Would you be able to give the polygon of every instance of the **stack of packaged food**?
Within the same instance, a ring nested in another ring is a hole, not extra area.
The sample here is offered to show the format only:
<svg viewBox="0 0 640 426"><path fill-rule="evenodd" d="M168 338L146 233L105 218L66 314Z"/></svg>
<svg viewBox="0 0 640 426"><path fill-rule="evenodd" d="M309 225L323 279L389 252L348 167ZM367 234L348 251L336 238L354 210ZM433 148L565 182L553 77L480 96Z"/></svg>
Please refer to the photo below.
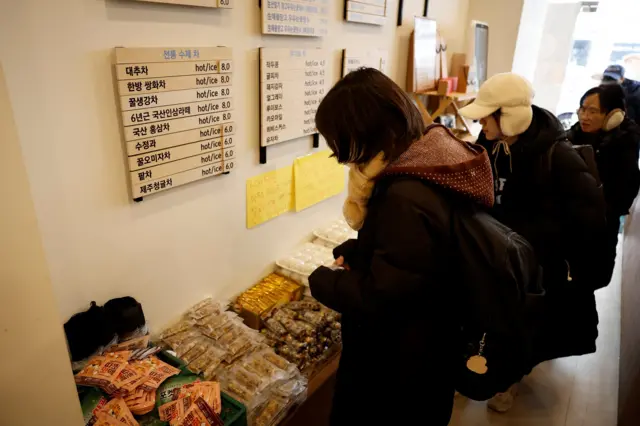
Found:
<svg viewBox="0 0 640 426"><path fill-rule="evenodd" d="M246 326L238 315L232 312L225 311L226 304L207 299L192 307L177 324L170 327L160 334L160 339L175 352L176 356L184 361L192 372L203 375L206 380L217 379L226 393L245 404L250 416L255 415L258 411L262 414L263 409L256 410L273 397L281 401L282 410L287 409L305 396L307 383L295 366L276 354L271 347L264 345L265 337L257 331ZM261 423L268 426L268 419L277 417L281 412L272 408L261 416Z"/></svg>
<svg viewBox="0 0 640 426"><path fill-rule="evenodd" d="M124 403L132 413L140 415L145 414L153 410L156 400L156 390L164 380L181 372L179 370L153 356L149 356L143 359L132 359L132 351L122 351L118 352L110 352L100 356L96 356L90 359L85 367L74 377L77 385L97 387Z"/></svg>
<svg viewBox="0 0 640 426"><path fill-rule="evenodd" d="M337 351L341 350L341 327L339 314L325 307L310 297L300 301L295 301L272 310L270 317L264 321L265 328L261 332L267 338L266 343L273 347L276 353L291 362L297 365L300 371L308 375L313 373L316 367L323 364L327 360Z"/></svg>
<svg viewBox="0 0 640 426"><path fill-rule="evenodd" d="M302 299L303 287L289 279L276 274L270 274L255 285L241 294L236 300L233 307L235 311L241 315L248 326L255 329L260 329L261 325L262 319L274 306Z"/></svg>
<svg viewBox="0 0 640 426"><path fill-rule="evenodd" d="M334 263L334 259L332 250L322 245L311 243L305 243L305 244L276 261L276 273L308 287L309 283L308 278L319 266L329 266Z"/></svg>
<svg viewBox="0 0 640 426"><path fill-rule="evenodd" d="M329 225L315 230L313 233L315 237L313 241L314 244L322 245L328 248L332 249L347 241L348 240L357 238L357 232L350 228L346 221L342 219L335 221Z"/></svg>
<svg viewBox="0 0 640 426"><path fill-rule="evenodd" d="M196 381L177 388L173 395L172 400L161 405L158 410L160 420L168 422L172 425L179 424L181 420L189 416L190 412L196 411L192 415L198 417L198 411L208 414L206 417L210 417L214 419L217 424L223 424L219 416L222 409L219 383L213 382L204 382ZM201 399L205 402L206 407L210 407L212 413L207 413L208 409L199 406L197 401Z"/></svg>

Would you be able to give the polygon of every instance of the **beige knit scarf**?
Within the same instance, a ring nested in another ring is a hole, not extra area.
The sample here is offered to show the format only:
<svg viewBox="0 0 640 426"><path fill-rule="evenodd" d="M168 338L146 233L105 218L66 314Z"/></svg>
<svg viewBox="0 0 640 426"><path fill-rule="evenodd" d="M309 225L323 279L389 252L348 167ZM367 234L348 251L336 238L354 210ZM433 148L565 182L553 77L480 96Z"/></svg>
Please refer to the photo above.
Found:
<svg viewBox="0 0 640 426"><path fill-rule="evenodd" d="M348 196L344 204L343 211L345 219L351 228L357 231L362 228L367 212L367 205L373 191L375 184L375 178L382 173L389 163L384 158L384 154L381 152L369 162L364 165L350 165L348 189Z"/></svg>

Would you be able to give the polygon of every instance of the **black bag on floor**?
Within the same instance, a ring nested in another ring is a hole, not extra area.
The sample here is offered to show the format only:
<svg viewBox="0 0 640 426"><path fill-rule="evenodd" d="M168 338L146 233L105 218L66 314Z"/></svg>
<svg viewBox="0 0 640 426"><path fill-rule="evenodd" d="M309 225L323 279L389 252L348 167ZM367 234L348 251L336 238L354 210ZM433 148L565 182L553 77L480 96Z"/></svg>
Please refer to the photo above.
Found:
<svg viewBox="0 0 640 426"><path fill-rule="evenodd" d="M470 399L481 401L489 399L497 393L505 391L529 372L531 365L532 328L544 293L542 286L542 272L532 247L524 238L501 223L486 212L477 209L468 214L458 214L454 212L452 216L452 235L460 264L457 275L462 303L460 311L461 339L461 355L457 363L455 380L456 390Z"/></svg>

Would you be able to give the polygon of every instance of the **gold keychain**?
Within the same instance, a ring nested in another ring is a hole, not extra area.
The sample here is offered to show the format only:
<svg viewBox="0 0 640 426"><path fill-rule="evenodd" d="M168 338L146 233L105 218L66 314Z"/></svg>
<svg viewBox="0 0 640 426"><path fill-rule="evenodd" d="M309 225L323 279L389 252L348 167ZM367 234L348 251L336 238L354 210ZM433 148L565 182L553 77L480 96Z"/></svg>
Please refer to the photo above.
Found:
<svg viewBox="0 0 640 426"><path fill-rule="evenodd" d="M486 332L479 344L479 353L469 358L466 365L468 369L474 372L474 373L482 375L487 373L488 370L486 358L483 356L483 352L485 344Z"/></svg>

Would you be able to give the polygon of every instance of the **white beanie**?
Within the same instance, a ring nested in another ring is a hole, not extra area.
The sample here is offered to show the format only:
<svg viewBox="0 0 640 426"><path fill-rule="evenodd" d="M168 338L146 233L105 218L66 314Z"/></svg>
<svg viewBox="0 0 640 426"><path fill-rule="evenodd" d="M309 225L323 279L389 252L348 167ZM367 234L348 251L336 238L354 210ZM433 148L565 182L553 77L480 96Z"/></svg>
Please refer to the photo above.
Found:
<svg viewBox="0 0 640 426"><path fill-rule="evenodd" d="M531 83L522 76L512 73L502 73L494 76L487 80L481 87L474 102L460 110L461 115L473 120L479 120L487 117L501 109L500 122L501 132L508 137L520 135L525 132L531 124L533 117L532 104L534 93Z"/></svg>

